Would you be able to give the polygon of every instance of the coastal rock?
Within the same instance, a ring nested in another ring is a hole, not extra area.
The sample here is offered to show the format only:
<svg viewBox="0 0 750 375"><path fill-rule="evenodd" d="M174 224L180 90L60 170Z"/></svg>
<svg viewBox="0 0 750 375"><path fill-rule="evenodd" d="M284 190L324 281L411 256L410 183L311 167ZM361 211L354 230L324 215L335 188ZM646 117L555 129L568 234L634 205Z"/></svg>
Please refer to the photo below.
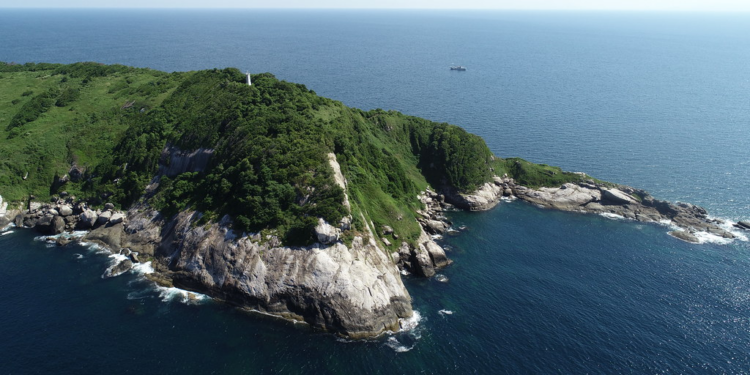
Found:
<svg viewBox="0 0 750 375"><path fill-rule="evenodd" d="M558 188L551 188L543 187L537 190L531 189L517 189L519 197L530 202L557 209L566 210L572 210L577 207L600 201L602 197L601 191L597 189L590 189L573 184L567 183Z"/></svg>
<svg viewBox="0 0 750 375"><path fill-rule="evenodd" d="M679 231L671 231L667 233L670 234L670 235L681 240L692 243L700 243L699 239L694 235L690 233L687 231L681 230L677 230Z"/></svg>
<svg viewBox="0 0 750 375"><path fill-rule="evenodd" d="M448 226L443 222L442 221L432 220L427 220L425 223L429 232L436 234L440 234L444 233L447 229Z"/></svg>
<svg viewBox="0 0 750 375"><path fill-rule="evenodd" d="M612 202L616 204L629 204L638 202L634 198L620 190L615 188L611 188L609 189L602 189L602 196L604 200Z"/></svg>
<svg viewBox="0 0 750 375"><path fill-rule="evenodd" d="M412 268L419 276L426 277L432 277L435 273L434 267L431 259L429 253L424 245L420 243L417 248L413 251L411 259Z"/></svg>
<svg viewBox="0 0 750 375"><path fill-rule="evenodd" d="M83 241L97 243L109 249L114 252L118 253L122 247L123 238L124 232L122 224L118 224L108 227L102 226L90 232L83 237Z"/></svg>
<svg viewBox="0 0 750 375"><path fill-rule="evenodd" d="M107 223L110 219L112 215L112 211L104 211L99 215L96 221L96 225L103 225Z"/></svg>
<svg viewBox="0 0 750 375"><path fill-rule="evenodd" d="M56 235L64 232L66 224L64 219L60 216L54 216L51 227L52 233Z"/></svg>
<svg viewBox="0 0 750 375"><path fill-rule="evenodd" d="M128 271L132 268L133 264L130 259L125 259L120 261L116 264L108 268L102 276L102 277L107 278L115 277L120 275Z"/></svg>
<svg viewBox="0 0 750 375"><path fill-rule="evenodd" d="M439 268L444 267L452 263L447 257L445 253L443 248L433 241L428 241L423 244L429 255L435 268Z"/></svg>
<svg viewBox="0 0 750 375"><path fill-rule="evenodd" d="M56 238L55 243L56 241L57 246L65 246L73 242L72 238L65 236L60 236Z"/></svg>
<svg viewBox="0 0 750 375"><path fill-rule="evenodd" d="M55 228L54 223L54 216L48 215L44 215L34 221L33 228L38 232L44 234L55 234L54 232ZM26 221L23 223L26 224Z"/></svg>
<svg viewBox="0 0 750 375"><path fill-rule="evenodd" d="M84 210L79 216L79 226L83 229L88 229L93 227L96 223L98 219L97 213L89 209Z"/></svg>
<svg viewBox="0 0 750 375"><path fill-rule="evenodd" d="M109 224L113 224L111 225L122 223L124 219L125 215L123 213L119 212L114 212L111 216L109 220Z"/></svg>
<svg viewBox="0 0 750 375"><path fill-rule="evenodd" d="M288 318L303 320L314 326L354 338L375 336L387 330L398 330L398 319L412 316L410 298L395 267L385 251L377 246L371 235L367 240L359 236L354 237L350 248L338 241L328 246L315 245L304 248L291 248L279 246L277 241L261 240L260 236L237 237L225 225L199 226L190 224L200 216L192 211L179 214L163 227L157 259L169 267L174 286L207 294L244 307Z"/></svg>
<svg viewBox="0 0 750 375"><path fill-rule="evenodd" d="M69 216L73 214L73 209L70 205L64 204L65 205L60 205L59 209L59 213L60 215L65 217Z"/></svg>
<svg viewBox="0 0 750 375"><path fill-rule="evenodd" d="M499 203L499 199L503 194L503 187L489 182L482 185L479 189L472 193L468 194L459 193L452 191L446 191L444 195L446 202L450 203L459 208L471 211L478 211L487 210L492 208Z"/></svg>
<svg viewBox="0 0 750 375"><path fill-rule="evenodd" d="M739 221L735 226L742 229L749 230L750 230L750 221Z"/></svg>
<svg viewBox="0 0 750 375"><path fill-rule="evenodd" d="M104 209L108 211L114 210L115 205L111 203L107 203L104 205Z"/></svg>

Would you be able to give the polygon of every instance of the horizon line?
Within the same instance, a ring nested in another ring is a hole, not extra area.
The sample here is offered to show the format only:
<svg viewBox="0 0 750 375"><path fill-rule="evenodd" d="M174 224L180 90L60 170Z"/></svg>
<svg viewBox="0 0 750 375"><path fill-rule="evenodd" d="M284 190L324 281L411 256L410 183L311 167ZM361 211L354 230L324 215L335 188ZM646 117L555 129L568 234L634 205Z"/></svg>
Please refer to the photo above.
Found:
<svg viewBox="0 0 750 375"><path fill-rule="evenodd" d="M89 10L122 10L126 9L131 10L303 10L307 11L316 10L361 10L365 11L369 10L418 11L537 11L541 12L548 11L569 11L573 12L582 11L629 12L669 12L692 13L750 13L750 9L741 9L737 10L727 9L647 9L615 8L499 8L410 8L376 7L367 8L365 7L201 7L197 6L193 7L189 6L183 7L120 7L116 6L106 7L96 7L54 6L50 7L8 6L0 6L0 9L12 9L39 10L52 9L59 10L63 9L78 10L86 9Z"/></svg>

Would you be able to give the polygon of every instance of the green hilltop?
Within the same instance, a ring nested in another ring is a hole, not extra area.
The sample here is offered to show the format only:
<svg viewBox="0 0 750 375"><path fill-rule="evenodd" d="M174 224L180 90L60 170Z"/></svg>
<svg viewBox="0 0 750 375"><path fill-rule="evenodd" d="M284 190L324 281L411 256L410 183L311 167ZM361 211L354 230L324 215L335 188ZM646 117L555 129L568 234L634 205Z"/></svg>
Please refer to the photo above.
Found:
<svg viewBox="0 0 750 375"><path fill-rule="evenodd" d="M32 195L43 201L64 191L97 206L110 201L124 210L139 202L156 208L167 217L190 207L204 213L202 222L207 225L229 214L237 231L275 231L288 245L310 244L317 217L336 223L348 214L343 204L344 192L334 181L327 154L334 153L346 179L353 223L349 238L371 221L377 229L386 224L407 241L415 241L421 230L414 217L421 204L415 197L427 187L469 193L497 175L507 174L526 186L558 185L583 178L554 167L534 164L520 159L496 159L481 138L455 126L382 110L363 111L317 95L303 85L282 81L267 73L252 75L252 86L247 85L245 74L234 68L168 73L147 69L92 63L14 65L0 62L0 194L8 201L22 202ZM170 154L164 150L208 150L211 158L204 167L170 176L158 172L169 168Z"/></svg>

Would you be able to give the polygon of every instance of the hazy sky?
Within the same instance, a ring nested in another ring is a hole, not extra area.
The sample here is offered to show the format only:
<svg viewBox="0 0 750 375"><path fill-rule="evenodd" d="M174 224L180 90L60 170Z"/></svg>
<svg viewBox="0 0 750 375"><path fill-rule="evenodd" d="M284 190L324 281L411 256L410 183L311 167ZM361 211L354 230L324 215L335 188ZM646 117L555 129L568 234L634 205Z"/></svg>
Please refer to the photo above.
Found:
<svg viewBox="0 0 750 375"><path fill-rule="evenodd" d="M318 0L314 1L300 0L128 0L0 0L0 8L18 7L23 8L103 8L273 8L379 8L470 9L557 9L576 10L587 9L610 10L669 10L692 11L750 11L750 0L348 0Z"/></svg>

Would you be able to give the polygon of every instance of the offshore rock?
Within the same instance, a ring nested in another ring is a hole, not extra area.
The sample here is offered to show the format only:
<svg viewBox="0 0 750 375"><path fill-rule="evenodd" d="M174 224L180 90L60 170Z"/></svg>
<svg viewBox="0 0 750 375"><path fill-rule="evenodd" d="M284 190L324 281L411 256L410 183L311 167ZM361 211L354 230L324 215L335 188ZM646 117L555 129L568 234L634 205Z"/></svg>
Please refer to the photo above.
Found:
<svg viewBox="0 0 750 375"><path fill-rule="evenodd" d="M691 243L700 243L699 239L688 231L680 230L678 231L671 231L667 233L670 234L670 235L681 240Z"/></svg>
<svg viewBox="0 0 750 375"><path fill-rule="evenodd" d="M102 276L102 277L107 278L115 277L120 275L126 272L132 268L133 264L130 259L125 259L108 268Z"/></svg>

